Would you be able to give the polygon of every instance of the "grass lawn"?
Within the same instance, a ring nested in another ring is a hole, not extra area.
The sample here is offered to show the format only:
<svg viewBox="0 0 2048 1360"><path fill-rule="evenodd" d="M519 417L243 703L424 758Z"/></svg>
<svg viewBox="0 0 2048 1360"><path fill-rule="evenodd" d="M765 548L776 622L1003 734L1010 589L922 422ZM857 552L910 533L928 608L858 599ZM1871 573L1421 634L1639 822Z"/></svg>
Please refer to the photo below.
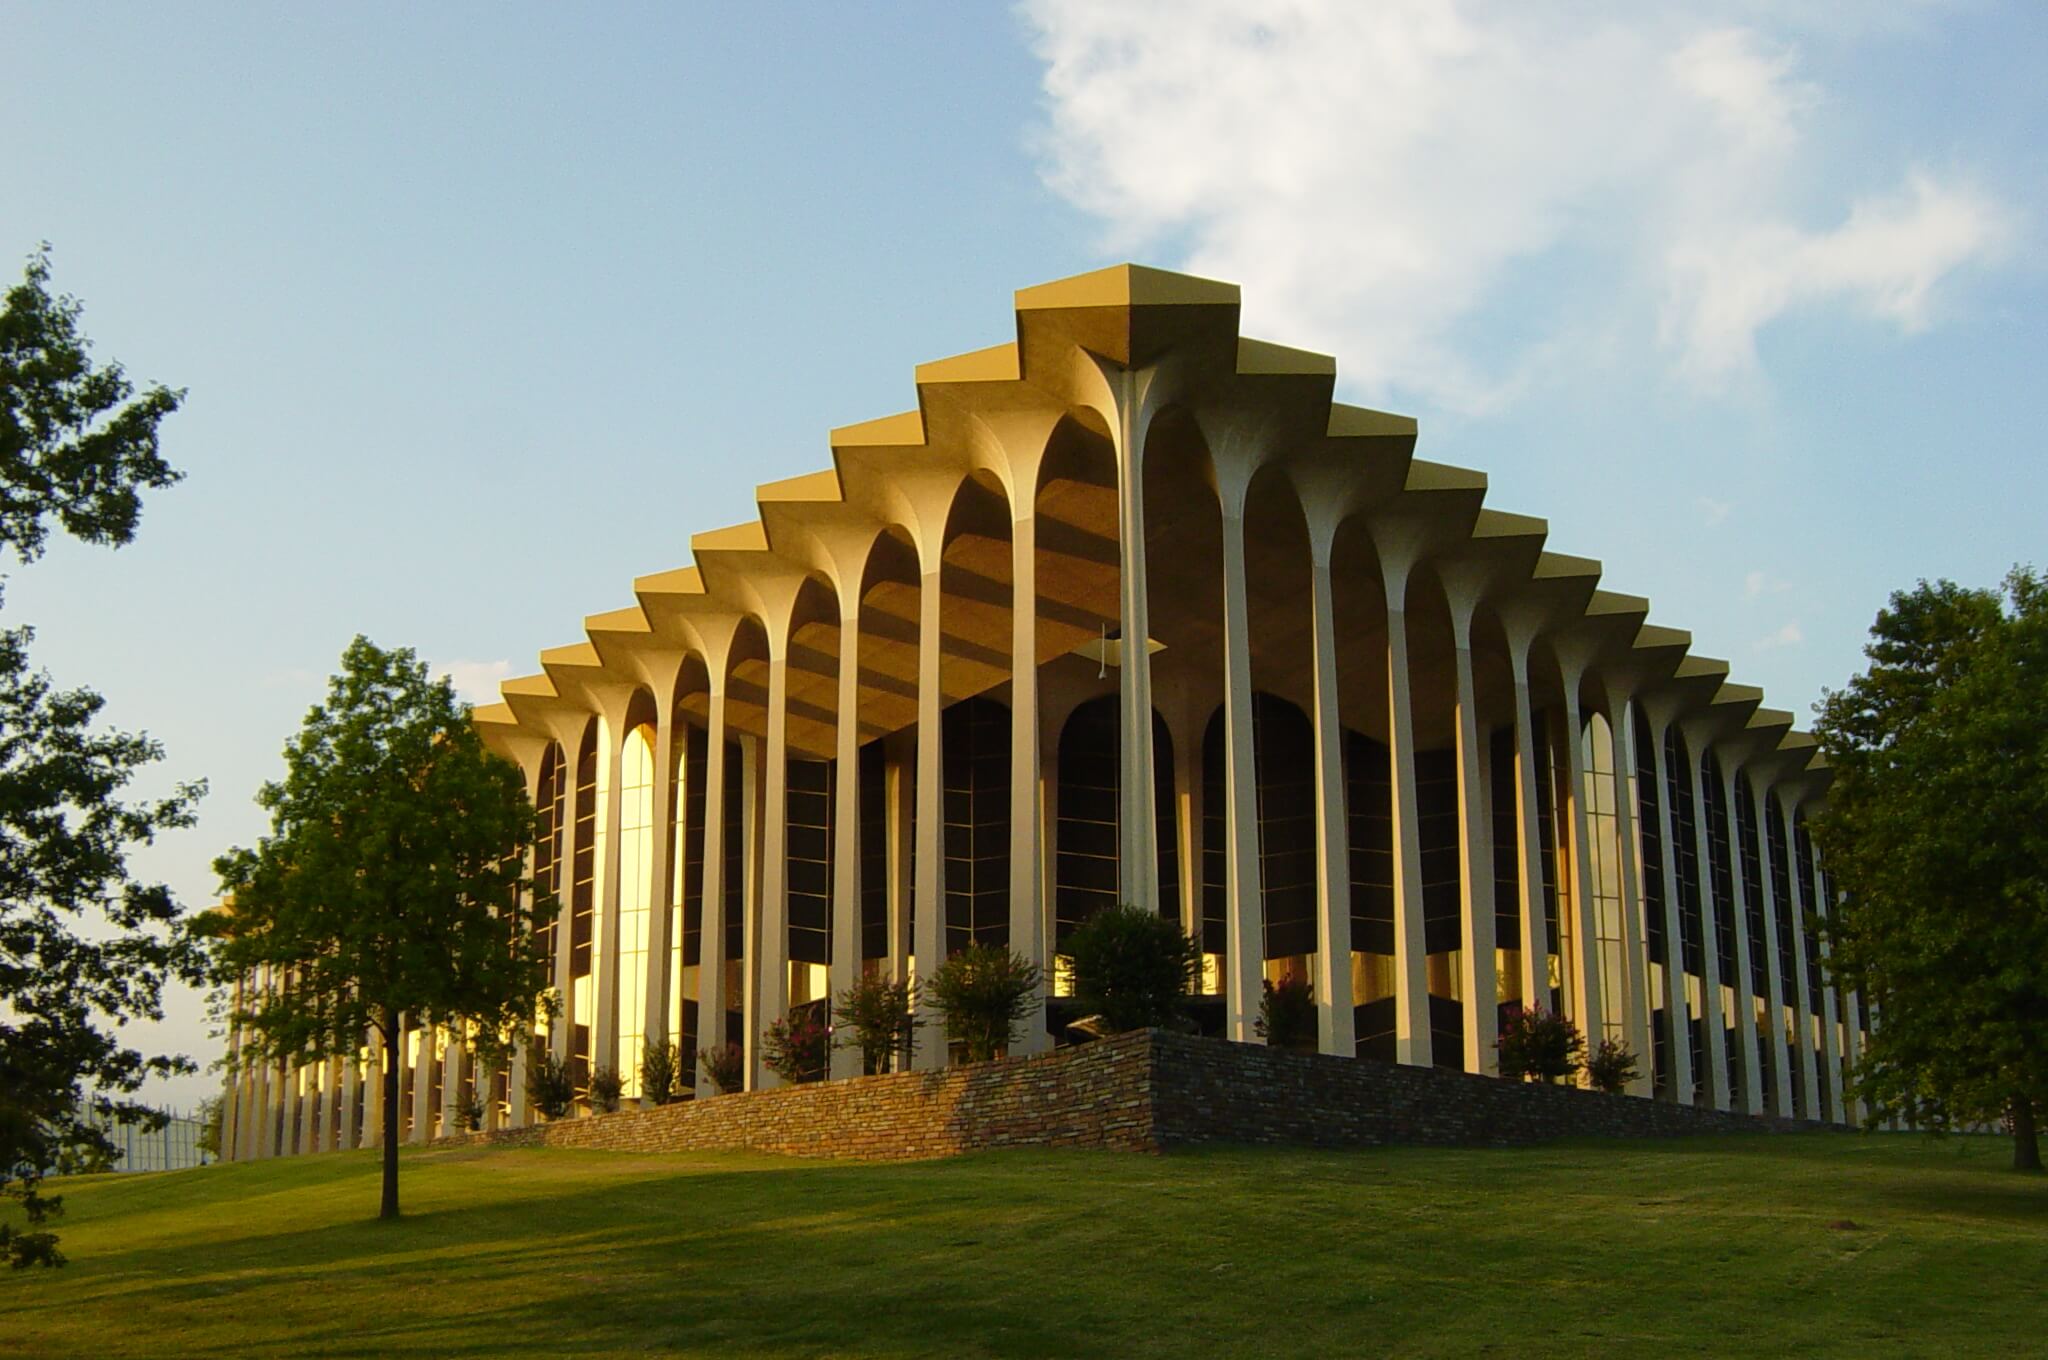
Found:
<svg viewBox="0 0 2048 1360"><path fill-rule="evenodd" d="M0 1277L0 1357L709 1355L752 1356L1670 1355L1677 1354L2026 1355L2048 1348L2048 1179L2011 1174L2004 1140L1823 1135L1561 1145L1526 1150L1210 1151L1157 1158L1091 1151L999 1153L914 1165L824 1164L751 1155L646 1156L542 1150L408 1152L402 1164L403 1221L376 1223L377 1161L352 1153L64 1183L66 1268Z"/></svg>

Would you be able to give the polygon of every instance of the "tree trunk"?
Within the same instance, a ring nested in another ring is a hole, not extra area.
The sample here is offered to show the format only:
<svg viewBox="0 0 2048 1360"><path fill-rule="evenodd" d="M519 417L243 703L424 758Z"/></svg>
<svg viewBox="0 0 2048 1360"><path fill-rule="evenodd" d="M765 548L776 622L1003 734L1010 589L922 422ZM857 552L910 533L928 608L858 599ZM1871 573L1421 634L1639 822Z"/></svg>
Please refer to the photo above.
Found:
<svg viewBox="0 0 2048 1360"><path fill-rule="evenodd" d="M2035 1107L2031 1099L2025 1095L2013 1098L2011 1112L2015 1143L2013 1167L2018 1171L2043 1171Z"/></svg>
<svg viewBox="0 0 2048 1360"><path fill-rule="evenodd" d="M398 1192L399 1114L399 1072L400 1038L396 1015L386 1010L383 1023L385 1054L383 1066L382 1135L383 1150L380 1219L397 1219L400 1215Z"/></svg>

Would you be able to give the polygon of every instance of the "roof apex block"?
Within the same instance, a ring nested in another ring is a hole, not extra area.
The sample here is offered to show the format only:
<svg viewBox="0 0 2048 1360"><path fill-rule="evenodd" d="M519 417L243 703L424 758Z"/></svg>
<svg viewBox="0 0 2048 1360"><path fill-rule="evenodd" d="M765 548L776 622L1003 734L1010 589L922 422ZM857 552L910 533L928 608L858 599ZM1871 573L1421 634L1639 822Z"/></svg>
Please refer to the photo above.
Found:
<svg viewBox="0 0 2048 1360"><path fill-rule="evenodd" d="M561 697L551 677L544 674L508 678L500 683L500 694L553 700Z"/></svg>
<svg viewBox="0 0 2048 1360"><path fill-rule="evenodd" d="M1403 491L1411 492L1485 491L1489 483L1484 473L1469 469L1417 459L1409 464Z"/></svg>
<svg viewBox="0 0 2048 1360"><path fill-rule="evenodd" d="M1598 560L1545 550L1541 552L1532 575L1533 579L1541 580L1598 577L1604 572L1602 565Z"/></svg>
<svg viewBox="0 0 2048 1360"><path fill-rule="evenodd" d="M1692 634L1688 631L1649 623L1645 623L1640 630L1634 645L1638 648L1689 648L1692 642Z"/></svg>
<svg viewBox="0 0 2048 1360"><path fill-rule="evenodd" d="M1326 433L1331 438L1414 438L1419 432L1418 422L1412 417L1334 402L1331 406Z"/></svg>
<svg viewBox="0 0 2048 1360"><path fill-rule="evenodd" d="M696 534L690 540L692 553L700 555L706 552L765 552L769 546L765 527L758 519L740 524Z"/></svg>
<svg viewBox="0 0 2048 1360"><path fill-rule="evenodd" d="M586 641L545 649L539 654L543 667L552 667L601 669L604 663L590 642Z"/></svg>
<svg viewBox="0 0 2048 1360"><path fill-rule="evenodd" d="M1596 589L1585 611L1588 617L1597 617L1627 615L1646 615L1649 607L1648 598L1618 592Z"/></svg>
<svg viewBox="0 0 2048 1360"><path fill-rule="evenodd" d="M759 485L755 488L757 504L836 503L843 500L843 491L837 469L827 469Z"/></svg>
<svg viewBox="0 0 2048 1360"><path fill-rule="evenodd" d="M685 595L700 596L706 594L700 570L693 565L635 578L634 585L635 594L643 595Z"/></svg>
<svg viewBox="0 0 2048 1360"><path fill-rule="evenodd" d="M1689 655L1681 660L1674 673L1674 679L1722 678L1728 674L1729 668L1727 661L1714 658L1694 655Z"/></svg>
<svg viewBox="0 0 2048 1360"><path fill-rule="evenodd" d="M583 620L586 631L592 633L643 635L652 632L652 626L641 607L636 605L588 616Z"/></svg>
<svg viewBox="0 0 2048 1360"><path fill-rule="evenodd" d="M1098 307L1137 307L1191 305L1240 305L1241 293L1237 285L1126 263L1019 290L1013 296L1017 312Z"/></svg>
<svg viewBox="0 0 2048 1360"><path fill-rule="evenodd" d="M1725 681L1710 702L1714 705L1739 704L1760 705L1764 692L1757 687Z"/></svg>
<svg viewBox="0 0 2048 1360"><path fill-rule="evenodd" d="M1013 341L968 353L919 364L914 371L914 381L919 385L958 383L1012 382L1022 379L1019 346Z"/></svg>
<svg viewBox="0 0 2048 1360"><path fill-rule="evenodd" d="M1470 536L1475 539L1495 539L1521 537L1546 538L1550 529L1546 519L1481 507Z"/></svg>
<svg viewBox="0 0 2048 1360"><path fill-rule="evenodd" d="M515 727L519 725L519 719L508 704L501 702L473 706L471 713L471 723L480 726L504 726Z"/></svg>
<svg viewBox="0 0 2048 1360"><path fill-rule="evenodd" d="M1240 336L1235 371L1243 376L1314 376L1335 378L1337 361L1331 356Z"/></svg>
<svg viewBox="0 0 2048 1360"><path fill-rule="evenodd" d="M830 432L829 441L832 448L859 448L922 447L926 440L922 411L913 410L836 428Z"/></svg>

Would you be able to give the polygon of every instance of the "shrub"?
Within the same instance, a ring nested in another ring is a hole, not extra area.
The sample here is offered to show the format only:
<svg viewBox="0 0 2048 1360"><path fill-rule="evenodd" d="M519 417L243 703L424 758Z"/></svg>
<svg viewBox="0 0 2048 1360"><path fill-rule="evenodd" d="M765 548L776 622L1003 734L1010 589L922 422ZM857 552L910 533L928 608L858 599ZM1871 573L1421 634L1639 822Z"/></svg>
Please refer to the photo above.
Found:
<svg viewBox="0 0 2048 1360"><path fill-rule="evenodd" d="M623 1079L615 1067L599 1066L591 1071L587 1093L588 1102L596 1113L609 1113L618 1110L623 1086Z"/></svg>
<svg viewBox="0 0 2048 1360"><path fill-rule="evenodd" d="M1585 1041L1574 1024L1567 1018L1539 1007L1515 1006L1510 1008L1503 1018L1497 1045L1501 1075L1508 1079L1555 1083L1568 1080L1578 1071L1585 1057Z"/></svg>
<svg viewBox="0 0 2048 1360"><path fill-rule="evenodd" d="M673 1103L683 1095L683 1083L686 1075L682 1068L682 1057L677 1045L665 1039L648 1039L643 1046L640 1067L641 1087L643 1096L657 1106Z"/></svg>
<svg viewBox="0 0 2048 1360"><path fill-rule="evenodd" d="M1031 1011L1041 977L1041 969L1015 952L977 942L953 955L937 968L923 986L923 994L944 1017L949 1039L962 1045L968 1062L988 1061L1010 1043L1015 1023Z"/></svg>
<svg viewBox="0 0 2048 1360"><path fill-rule="evenodd" d="M1109 1033L1174 1024L1185 1014L1185 1000L1200 967L1200 944L1181 930L1178 924L1140 906L1121 904L1098 912L1070 934L1065 949L1072 961L1074 997L1082 1011L1100 1015Z"/></svg>
<svg viewBox="0 0 2048 1360"><path fill-rule="evenodd" d="M787 1017L773 1021L765 1033L763 1060L768 1069L789 1084L820 1080L825 1076L829 1057L830 1033L818 1005L806 1005L790 1012Z"/></svg>
<svg viewBox="0 0 2048 1360"><path fill-rule="evenodd" d="M480 1131L484 1123L485 1107L481 1098L473 1092L459 1096L456 1112L458 1125L461 1129L471 1132Z"/></svg>
<svg viewBox="0 0 2048 1360"><path fill-rule="evenodd" d="M862 977L834 1000L836 1043L860 1049L864 1075L889 1071L893 1057L904 1066L914 1049L916 1021L913 1012L913 985L910 981L896 982L879 972Z"/></svg>
<svg viewBox="0 0 2048 1360"><path fill-rule="evenodd" d="M1264 1038L1269 1046L1300 1051L1314 1051L1318 1045L1319 1027L1311 982L1304 976L1290 975L1277 984L1269 980L1262 981L1261 1011L1254 1024L1255 1031Z"/></svg>
<svg viewBox="0 0 2048 1360"><path fill-rule="evenodd" d="M713 1084L719 1094L732 1094L740 1092L744 1086L744 1052L739 1044L729 1043L720 1048L707 1048L700 1050L699 1059L703 1071Z"/></svg>
<svg viewBox="0 0 2048 1360"><path fill-rule="evenodd" d="M549 1120L557 1120L567 1115L575 1100L574 1085L566 1062L557 1058L545 1047L537 1045L529 1052L526 1080L526 1096L533 1108Z"/></svg>
<svg viewBox="0 0 2048 1360"><path fill-rule="evenodd" d="M1585 1065L1588 1080L1593 1089L1610 1093L1620 1093L1639 1075L1636 1055L1625 1044L1613 1039L1603 1039Z"/></svg>

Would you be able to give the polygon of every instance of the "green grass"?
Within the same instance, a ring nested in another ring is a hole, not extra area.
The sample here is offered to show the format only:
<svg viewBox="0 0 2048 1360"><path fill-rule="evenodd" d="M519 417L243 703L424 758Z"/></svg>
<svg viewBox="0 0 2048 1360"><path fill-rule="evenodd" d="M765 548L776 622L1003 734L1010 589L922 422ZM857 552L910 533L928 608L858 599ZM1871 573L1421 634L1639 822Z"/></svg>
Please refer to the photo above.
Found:
<svg viewBox="0 0 2048 1360"><path fill-rule="evenodd" d="M1214 1151L1157 1158L1085 1151L1000 1153L915 1165L830 1164L745 1155L646 1156L537 1150L410 1152L401 1169L407 1216L396 1225L374 1222L377 1165L371 1154L340 1154L145 1176L81 1178L64 1185L66 1269L0 1277L0 1356L499 1356L503 1355L970 1356L1921 1354L2030 1355L2048 1344L2048 1180L2013 1175L2003 1140L1844 1135L1561 1145L1513 1151Z"/></svg>

